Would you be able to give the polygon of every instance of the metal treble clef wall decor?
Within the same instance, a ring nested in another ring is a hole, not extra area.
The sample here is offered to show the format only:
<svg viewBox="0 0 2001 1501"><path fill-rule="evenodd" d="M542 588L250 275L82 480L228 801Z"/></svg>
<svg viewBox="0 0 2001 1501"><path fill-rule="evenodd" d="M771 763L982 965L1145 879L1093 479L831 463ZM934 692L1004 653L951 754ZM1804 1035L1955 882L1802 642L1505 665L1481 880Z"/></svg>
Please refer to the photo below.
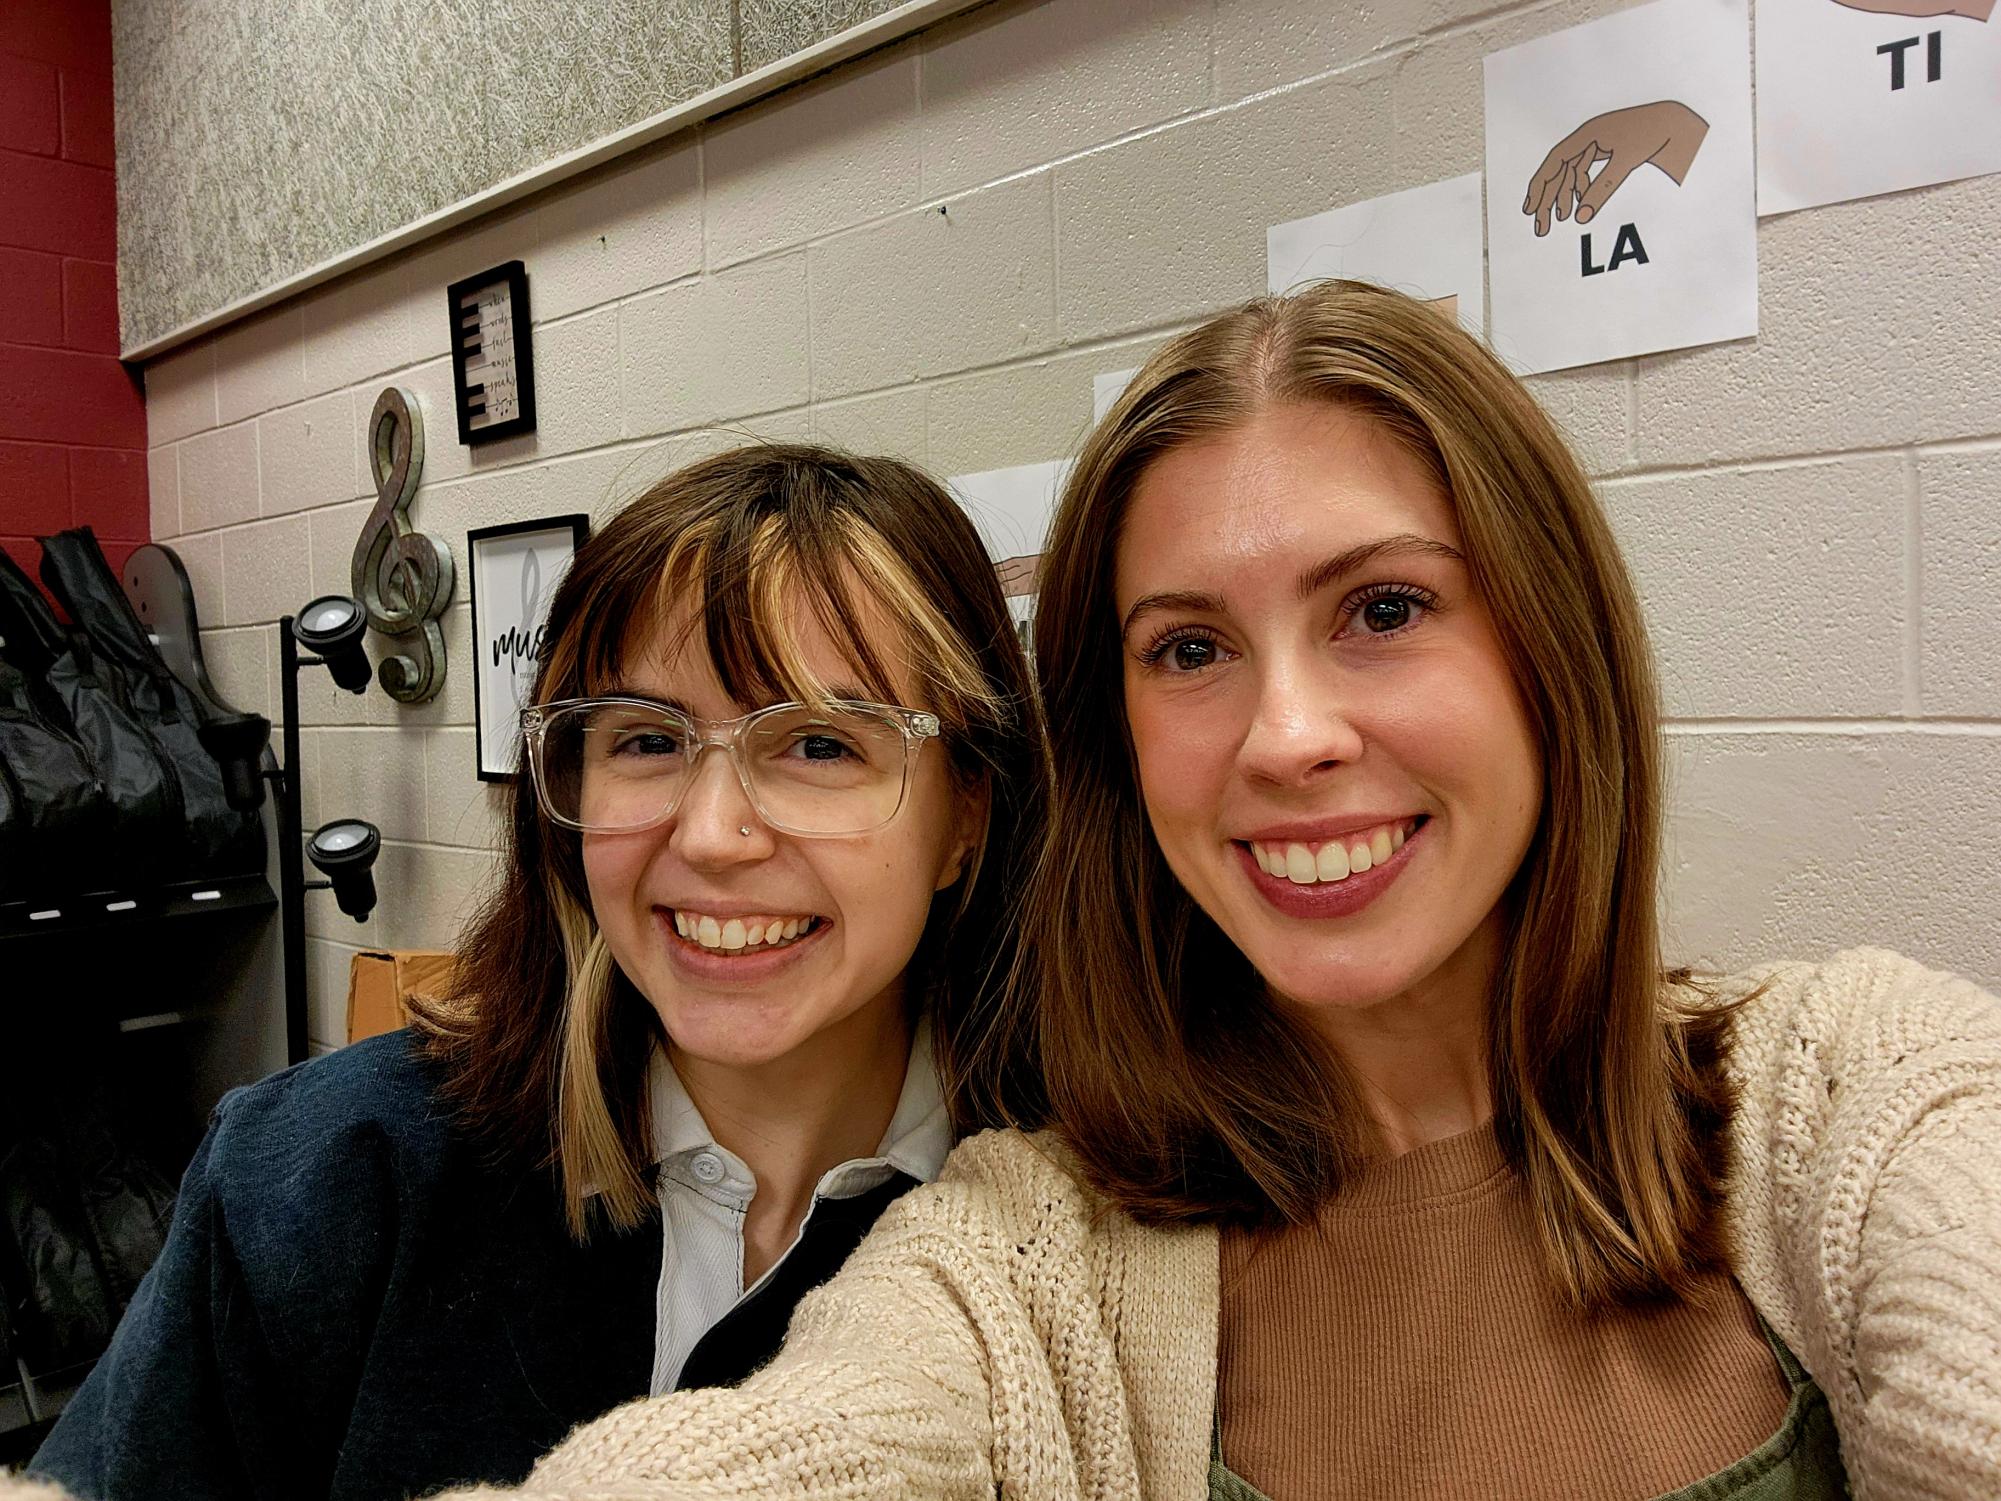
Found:
<svg viewBox="0 0 2001 1501"><path fill-rule="evenodd" d="M446 677L446 652L438 620L452 599L455 575L450 547L435 537L412 530L405 511L419 481L424 459L423 422L416 396L394 385L380 393L369 420L369 452L379 497L361 532L352 559L351 585L376 631L399 638L397 653L379 661L377 678L386 693L404 703L422 703L434 698Z"/></svg>

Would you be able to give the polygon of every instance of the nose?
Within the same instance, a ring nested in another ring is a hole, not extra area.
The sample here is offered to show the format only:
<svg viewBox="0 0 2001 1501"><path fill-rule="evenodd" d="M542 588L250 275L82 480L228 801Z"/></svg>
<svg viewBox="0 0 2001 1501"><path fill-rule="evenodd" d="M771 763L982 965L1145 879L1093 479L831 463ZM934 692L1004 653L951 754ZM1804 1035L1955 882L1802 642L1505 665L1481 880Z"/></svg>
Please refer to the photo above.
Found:
<svg viewBox="0 0 2001 1501"><path fill-rule="evenodd" d="M675 814L669 846L689 866L711 869L763 859L771 852L771 831L753 807L731 758L720 746L710 746L698 754Z"/></svg>
<svg viewBox="0 0 2001 1501"><path fill-rule="evenodd" d="M1352 688L1331 671L1312 671L1306 663L1280 661L1269 664L1259 682L1257 702L1239 752L1239 767L1252 779L1278 786L1300 786L1339 766L1357 761L1364 752L1364 740L1355 718Z"/></svg>

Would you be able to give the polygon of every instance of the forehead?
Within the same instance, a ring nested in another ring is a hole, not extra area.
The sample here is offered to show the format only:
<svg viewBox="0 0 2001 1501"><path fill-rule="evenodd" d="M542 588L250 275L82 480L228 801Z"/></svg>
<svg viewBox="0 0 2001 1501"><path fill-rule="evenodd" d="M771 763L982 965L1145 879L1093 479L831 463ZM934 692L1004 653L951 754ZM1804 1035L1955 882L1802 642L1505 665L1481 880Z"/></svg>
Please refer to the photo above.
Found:
<svg viewBox="0 0 2001 1501"><path fill-rule="evenodd" d="M1147 467L1137 484L1119 541L1115 588L1121 613L1141 594L1166 589L1204 589L1229 595L1232 585L1253 590L1268 587L1274 567L1291 573L1363 542L1404 533L1461 547L1452 506L1425 466L1365 413L1330 403L1294 403L1266 408L1241 427L1172 450Z"/></svg>

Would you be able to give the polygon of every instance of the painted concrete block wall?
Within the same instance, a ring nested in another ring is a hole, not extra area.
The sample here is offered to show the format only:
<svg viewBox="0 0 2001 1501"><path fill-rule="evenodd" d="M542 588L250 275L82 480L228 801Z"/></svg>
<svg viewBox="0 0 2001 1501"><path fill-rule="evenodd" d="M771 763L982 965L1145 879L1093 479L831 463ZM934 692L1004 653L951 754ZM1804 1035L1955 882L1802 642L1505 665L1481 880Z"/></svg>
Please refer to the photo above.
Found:
<svg viewBox="0 0 2001 1501"><path fill-rule="evenodd" d="M276 712L274 618L316 592L345 587L349 554L371 499L360 428L380 386L395 379L420 393L431 452L414 518L461 550L468 527L585 508L601 516L676 463L742 436L816 436L957 473L1063 456L1089 424L1093 375L1134 365L1166 335L1263 288L1267 224L1481 167L1483 54L1618 8L1612 1L1397 0L1364 9L1308 0L1006 0L168 358L149 368L153 533L178 547L197 580L216 675L244 706ZM1532 387L1578 443L1638 572L1665 672L1674 781L1667 910L1675 958L1718 967L1872 941L2001 984L2001 338L2001 289L1981 259L2001 225L2001 179L1990 178L1796 214L1761 225L1761 337L1538 378ZM464 596L445 617L453 669L442 698L417 710L338 694L309 674L304 705L308 820L354 812L383 826L382 907L361 927L316 901L310 922L316 1040L339 1040L347 960L358 945L450 945L487 878L499 796L475 780ZM443 288L454 277L519 255L532 277L542 431L471 454L453 441Z"/></svg>

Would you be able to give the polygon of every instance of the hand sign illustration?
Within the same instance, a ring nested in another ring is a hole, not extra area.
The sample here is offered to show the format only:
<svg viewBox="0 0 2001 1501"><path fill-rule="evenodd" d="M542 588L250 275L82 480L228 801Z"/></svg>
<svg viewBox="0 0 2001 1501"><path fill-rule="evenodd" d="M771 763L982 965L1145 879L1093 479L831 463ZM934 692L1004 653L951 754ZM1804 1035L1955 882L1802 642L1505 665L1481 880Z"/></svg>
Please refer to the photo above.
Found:
<svg viewBox="0 0 2001 1501"><path fill-rule="evenodd" d="M1846 8L1867 12L1915 18L1927 18L1946 15L1957 15L1985 23L1991 15L1996 0L1833 0Z"/></svg>
<svg viewBox="0 0 2001 1501"><path fill-rule="evenodd" d="M1536 236L1547 236L1552 212L1559 221L1574 215L1578 224L1588 224L1628 177L1642 165L1651 162L1679 186L1707 133L1709 123L1682 103L1667 100L1611 111L1592 117L1551 148L1531 180L1522 212L1534 216Z"/></svg>

